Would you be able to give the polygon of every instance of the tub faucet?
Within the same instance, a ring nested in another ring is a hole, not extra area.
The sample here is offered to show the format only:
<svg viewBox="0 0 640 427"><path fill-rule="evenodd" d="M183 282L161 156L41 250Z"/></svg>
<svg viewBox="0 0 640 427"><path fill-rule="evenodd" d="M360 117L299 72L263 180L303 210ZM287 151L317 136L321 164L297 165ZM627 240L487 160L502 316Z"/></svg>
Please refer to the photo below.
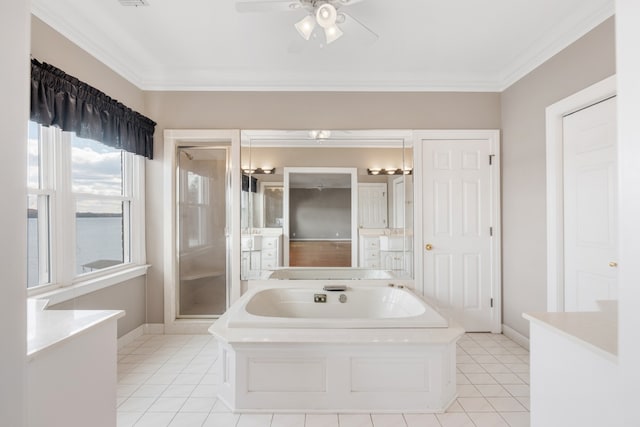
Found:
<svg viewBox="0 0 640 427"><path fill-rule="evenodd" d="M325 285L323 288L324 291L331 291L329 292L336 291L343 292L347 290L347 286L345 285Z"/></svg>

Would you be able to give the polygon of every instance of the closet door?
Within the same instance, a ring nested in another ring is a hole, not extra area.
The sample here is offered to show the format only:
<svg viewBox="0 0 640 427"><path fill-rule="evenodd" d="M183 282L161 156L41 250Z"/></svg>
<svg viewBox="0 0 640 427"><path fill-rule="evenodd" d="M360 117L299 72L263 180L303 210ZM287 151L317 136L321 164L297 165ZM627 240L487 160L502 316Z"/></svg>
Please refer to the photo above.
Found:
<svg viewBox="0 0 640 427"><path fill-rule="evenodd" d="M563 122L564 242L564 269L565 311L589 311L598 309L597 300L617 299L617 194L616 101L614 97L564 117Z"/></svg>

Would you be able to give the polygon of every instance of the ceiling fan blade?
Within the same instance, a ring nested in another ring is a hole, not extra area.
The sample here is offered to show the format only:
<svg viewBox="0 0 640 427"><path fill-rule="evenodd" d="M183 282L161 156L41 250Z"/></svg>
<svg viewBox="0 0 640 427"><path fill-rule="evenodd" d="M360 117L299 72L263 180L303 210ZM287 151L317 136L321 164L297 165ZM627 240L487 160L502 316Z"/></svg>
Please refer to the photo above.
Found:
<svg viewBox="0 0 640 427"><path fill-rule="evenodd" d="M359 3L364 1L366 0L334 0L334 2L333 2L336 7L339 5L341 7L348 6Z"/></svg>
<svg viewBox="0 0 640 427"><path fill-rule="evenodd" d="M358 38L362 44L373 44L379 39L379 35L366 25L352 16L343 12L339 13L344 16L344 22L338 24L343 31L346 38Z"/></svg>
<svg viewBox="0 0 640 427"><path fill-rule="evenodd" d="M265 0L261 1L257 0L251 0L245 1L237 0L235 5L237 11L241 13L254 12L274 12L293 11L301 9L302 7L301 3L296 0Z"/></svg>

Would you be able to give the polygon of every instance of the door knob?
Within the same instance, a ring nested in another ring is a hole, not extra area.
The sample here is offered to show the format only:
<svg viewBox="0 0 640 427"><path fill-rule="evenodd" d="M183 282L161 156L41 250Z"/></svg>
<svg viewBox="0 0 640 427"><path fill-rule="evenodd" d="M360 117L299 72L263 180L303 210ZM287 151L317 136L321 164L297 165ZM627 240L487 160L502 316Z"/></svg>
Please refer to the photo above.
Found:
<svg viewBox="0 0 640 427"><path fill-rule="evenodd" d="M433 248L434 247L430 244L426 244L425 247L425 248L427 251L431 251Z"/></svg>
<svg viewBox="0 0 640 427"><path fill-rule="evenodd" d="M610 262L609 261L609 266L611 267L615 267L614 268L618 266L617 262L612 262L614 261Z"/></svg>

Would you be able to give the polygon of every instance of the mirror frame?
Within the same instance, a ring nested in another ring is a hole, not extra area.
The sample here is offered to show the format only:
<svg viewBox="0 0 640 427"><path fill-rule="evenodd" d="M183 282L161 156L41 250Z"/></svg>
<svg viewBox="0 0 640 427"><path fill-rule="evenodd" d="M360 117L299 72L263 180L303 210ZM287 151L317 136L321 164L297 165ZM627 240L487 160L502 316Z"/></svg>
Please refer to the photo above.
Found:
<svg viewBox="0 0 640 427"><path fill-rule="evenodd" d="M358 268L358 245L353 243L355 238L358 234L358 196L357 187L358 183L357 168L309 167L284 167L284 174L283 213L284 218L283 231L283 267L289 267L290 216L290 174L335 174L350 175L351 203L351 259L352 268Z"/></svg>
<svg viewBox="0 0 640 427"><path fill-rule="evenodd" d="M414 169L415 160L414 131L406 129L389 130L368 129L370 130L330 130L330 138L311 138L310 132L319 133L319 131L301 130L241 130L240 147L241 154L240 173L261 166L254 163L254 159L251 153L251 148L307 148L314 147L313 143L317 142L316 148L400 148L402 152L402 167ZM282 268L288 268L289 262L288 258L289 252L284 236L289 234L284 230L289 224L283 224L283 259ZM352 268L359 268L358 244L352 246ZM355 237L359 235L357 208L357 194L354 194L356 209L352 210L355 220L351 222L355 227ZM415 265L415 244L404 249L403 253L409 253L412 258L411 266ZM405 216L402 236L407 237L406 218L406 205L403 210ZM406 150L411 150L411 165L406 165ZM407 279L414 280L415 276L415 268L412 267ZM242 229L242 234L258 227L249 226ZM246 157L242 155L247 148L250 155ZM243 276L242 281L254 281L255 279L246 279ZM415 222L411 227L415 235ZM415 191L417 186L413 185L411 191ZM355 180L358 185L356 168ZM395 228L389 223L387 228ZM288 208L288 204L285 208L283 200L283 210ZM415 220L415 212L411 217ZM310 167L303 167L307 171Z"/></svg>

